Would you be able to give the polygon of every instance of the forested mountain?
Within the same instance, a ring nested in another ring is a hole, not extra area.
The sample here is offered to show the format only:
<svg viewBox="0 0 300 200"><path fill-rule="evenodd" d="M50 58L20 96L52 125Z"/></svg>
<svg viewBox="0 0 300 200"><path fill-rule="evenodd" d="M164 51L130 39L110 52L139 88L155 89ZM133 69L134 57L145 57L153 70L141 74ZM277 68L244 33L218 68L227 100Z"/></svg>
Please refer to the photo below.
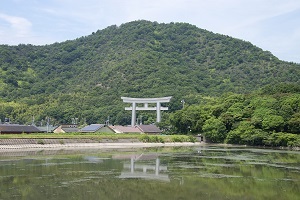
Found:
<svg viewBox="0 0 300 200"><path fill-rule="evenodd" d="M41 121L47 117L51 117L52 123L62 123L71 122L71 118L79 118L79 123L103 123L109 115L112 123L121 124L130 123L130 111L124 111L124 105L121 100L120 96L139 97L150 97L173 96L171 103L168 105L172 112L182 108L180 100L184 98L187 104L199 103L199 96L217 96L225 92L244 93L249 93L267 85L275 85L279 83L285 83L300 84L300 65L281 61L270 53L259 48L245 41L207 31L186 23L180 23L160 24L156 22L142 21L135 21L118 26L111 26L75 40L43 46L23 45L14 46L0 45L0 119L2 120L6 117L17 123L30 123L34 115L36 122ZM143 113L143 120L148 123L153 121L153 115L149 113Z"/></svg>

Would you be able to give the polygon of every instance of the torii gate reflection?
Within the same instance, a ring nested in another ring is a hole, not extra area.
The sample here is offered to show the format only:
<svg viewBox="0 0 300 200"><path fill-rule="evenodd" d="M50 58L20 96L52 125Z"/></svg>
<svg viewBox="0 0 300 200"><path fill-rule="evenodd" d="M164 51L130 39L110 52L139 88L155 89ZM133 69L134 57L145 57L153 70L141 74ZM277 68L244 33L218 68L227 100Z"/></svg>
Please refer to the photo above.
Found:
<svg viewBox="0 0 300 200"><path fill-rule="evenodd" d="M130 164L126 163L125 162L123 167L126 171L122 171L120 176L118 177L121 178L136 178L153 179L170 182L169 176L166 174L162 174L159 172L163 171L167 171L167 166L161 166L159 157L156 155L148 155L140 154L142 155L134 156L130 156ZM151 164L147 164L145 163L141 164L135 163L141 160L154 160L155 158L155 165Z"/></svg>
<svg viewBox="0 0 300 200"><path fill-rule="evenodd" d="M169 100L173 97L169 96L171 97L153 98L139 98L121 97L124 103L132 103L132 106L130 107L125 107L125 110L130 110L132 111L131 126L135 126L136 120L136 110L156 110L157 114L157 118L156 122L160 122L161 120L161 111L164 110L168 110L168 107L161 107L161 103L166 103L171 101ZM156 105L156 107L148 107L149 102L150 103L155 103ZM144 104L144 106L142 107L138 107L137 104L139 103Z"/></svg>

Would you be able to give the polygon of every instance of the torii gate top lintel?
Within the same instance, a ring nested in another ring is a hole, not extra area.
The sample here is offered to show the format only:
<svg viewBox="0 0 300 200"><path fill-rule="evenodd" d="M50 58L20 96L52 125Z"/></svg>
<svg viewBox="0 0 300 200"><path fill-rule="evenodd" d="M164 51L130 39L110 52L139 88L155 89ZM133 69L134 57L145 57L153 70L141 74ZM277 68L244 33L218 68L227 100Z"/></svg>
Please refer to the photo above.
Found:
<svg viewBox="0 0 300 200"><path fill-rule="evenodd" d="M170 99L173 97L171 96L167 97L155 98L136 98L126 97L122 97L120 98L124 101L122 102L129 103L134 103L132 102L139 103L153 103L162 102L160 103L170 102Z"/></svg>

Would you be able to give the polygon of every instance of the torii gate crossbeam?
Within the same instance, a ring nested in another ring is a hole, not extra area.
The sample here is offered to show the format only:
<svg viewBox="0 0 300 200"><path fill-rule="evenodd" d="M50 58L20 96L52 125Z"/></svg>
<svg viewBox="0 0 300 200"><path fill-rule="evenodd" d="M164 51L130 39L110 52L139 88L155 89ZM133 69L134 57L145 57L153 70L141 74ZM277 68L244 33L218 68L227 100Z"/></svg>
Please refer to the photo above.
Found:
<svg viewBox="0 0 300 200"><path fill-rule="evenodd" d="M168 110L168 107L161 107L161 103L171 102L170 101L170 99L173 97L169 96L171 97L153 98L139 98L121 97L124 103L132 103L132 106L130 107L125 107L125 110L131 110L132 112L131 126L135 126L136 118L136 110L156 110L157 114L157 118L156 122L160 122L161 120L161 111L164 110ZM156 107L148 107L149 102L150 103L155 103L156 105ZM143 107L137 107L137 103L141 104L145 104L144 105Z"/></svg>

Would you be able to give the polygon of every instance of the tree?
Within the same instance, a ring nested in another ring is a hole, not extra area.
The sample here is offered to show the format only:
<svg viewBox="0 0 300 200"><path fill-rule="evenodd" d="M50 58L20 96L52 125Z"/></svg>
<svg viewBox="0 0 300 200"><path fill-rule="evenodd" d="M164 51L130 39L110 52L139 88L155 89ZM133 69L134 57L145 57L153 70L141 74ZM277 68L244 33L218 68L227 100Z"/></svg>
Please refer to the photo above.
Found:
<svg viewBox="0 0 300 200"><path fill-rule="evenodd" d="M171 116L170 121L173 126L175 127L176 131L183 134L187 134L189 131L192 124L192 123L186 112L183 110L181 110L176 112L172 115Z"/></svg>
<svg viewBox="0 0 300 200"><path fill-rule="evenodd" d="M171 114L183 108L180 100L185 99L187 109L173 116L173 125L178 133L201 133L205 121L213 115L224 123L228 131L235 129L240 121L252 119L256 128L262 128L262 118L254 111L258 109L270 109L274 111L274 115L282 116L287 123L293 114L300 111L299 89L300 65L281 61L270 54L247 42L219 34L215 34L186 23L177 23L163 24L140 20L118 26L111 26L87 36L68 41L44 46L24 45L14 46L0 45L0 96L3 100L4 104L25 102L24 111L5 112L5 115L16 117L16 121L25 122L34 114L37 118L48 116L54 118L59 122L66 122L75 116L81 119L86 118L88 123L104 123L110 115L111 122L125 124L124 117L119 113L125 111L120 96L142 97L174 96L168 106ZM259 92L248 95L242 94L252 92L267 84L272 85L264 91L270 90L268 95ZM285 123L283 131L290 131L293 126L292 120L288 127ZM42 102L36 101L40 96L50 100ZM275 83L288 83L292 83L275 88ZM149 114L147 122L153 122ZM276 131L283 129L275 127Z"/></svg>
<svg viewBox="0 0 300 200"><path fill-rule="evenodd" d="M190 133L194 134L202 132L202 127L204 123L204 122L207 118L207 111L205 111L204 107L200 106L193 105L191 106L185 107L184 109L176 112L172 115L171 116L170 121L171 123L179 133L181 133L185 134Z"/></svg>
<svg viewBox="0 0 300 200"><path fill-rule="evenodd" d="M276 111L275 110L264 107L260 107L255 109L253 114L251 120L253 124L256 128L262 128L262 122L264 119L264 118L269 116L270 115L275 115L276 113ZM265 121L265 128L267 123Z"/></svg>
<svg viewBox="0 0 300 200"><path fill-rule="evenodd" d="M292 118L287 122L288 126L288 128L292 134L293 133L300 134L300 112L293 114Z"/></svg>
<svg viewBox="0 0 300 200"><path fill-rule="evenodd" d="M269 134L259 129L256 129L254 125L251 122L247 121L244 121L240 122L236 129L233 130L228 133L225 142L228 143L239 144L258 145L263 145Z"/></svg>
<svg viewBox="0 0 300 200"><path fill-rule="evenodd" d="M226 137L226 128L222 121L221 120L214 117L209 118L211 119L206 120L203 126L203 131L205 135L206 138L213 142L224 142L224 140Z"/></svg>
<svg viewBox="0 0 300 200"><path fill-rule="evenodd" d="M274 130L279 132L279 131L283 130L284 122L284 120L282 116L276 115L265 115L262 122L262 127L263 129L268 131L272 131Z"/></svg>

